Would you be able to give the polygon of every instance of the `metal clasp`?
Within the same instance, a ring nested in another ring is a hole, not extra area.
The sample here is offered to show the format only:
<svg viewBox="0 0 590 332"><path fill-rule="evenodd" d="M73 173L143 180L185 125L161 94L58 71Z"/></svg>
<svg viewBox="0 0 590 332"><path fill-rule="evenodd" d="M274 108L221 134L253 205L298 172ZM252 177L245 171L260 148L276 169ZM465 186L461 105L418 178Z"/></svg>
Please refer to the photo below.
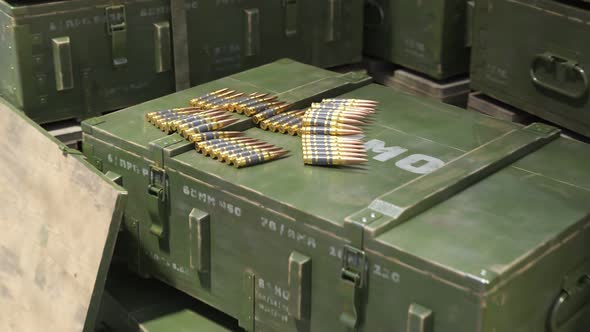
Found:
<svg viewBox="0 0 590 332"><path fill-rule="evenodd" d="M128 61L127 56L127 47L126 14L124 5L119 5L115 6L106 7L106 12L107 34L111 36L112 40L112 55L113 65L117 67L125 65Z"/></svg>
<svg viewBox="0 0 590 332"><path fill-rule="evenodd" d="M155 166L151 166L149 175L150 179L150 182L147 189L147 208L151 219L150 232L158 237L163 238L165 234L164 224L164 220L167 216L167 189L168 185L165 170Z"/></svg>
<svg viewBox="0 0 590 332"><path fill-rule="evenodd" d="M340 321L348 328L352 330L356 330L360 324L360 318L362 298L362 290L366 282L366 268L367 264L365 252L346 244L343 249L341 276L341 290L344 297L346 298L343 303L343 310L340 316Z"/></svg>
<svg viewBox="0 0 590 332"><path fill-rule="evenodd" d="M358 249L348 245L345 245L343 250L342 263L341 275L342 279L348 280L354 283L356 287L360 288L364 287L365 280L366 262L366 256L364 251Z"/></svg>

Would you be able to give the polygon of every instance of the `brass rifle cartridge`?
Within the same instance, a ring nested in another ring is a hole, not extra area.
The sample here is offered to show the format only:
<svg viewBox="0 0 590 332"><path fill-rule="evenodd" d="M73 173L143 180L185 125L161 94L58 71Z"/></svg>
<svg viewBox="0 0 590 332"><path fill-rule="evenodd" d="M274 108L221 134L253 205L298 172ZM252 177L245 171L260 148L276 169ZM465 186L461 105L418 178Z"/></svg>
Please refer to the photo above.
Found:
<svg viewBox="0 0 590 332"><path fill-rule="evenodd" d="M353 125L346 124L341 122L333 121L318 118L316 119L303 119L302 122L302 126L307 127L319 127L336 128L352 130L362 130L358 127Z"/></svg>
<svg viewBox="0 0 590 332"><path fill-rule="evenodd" d="M218 108L222 108L226 107L227 103L234 99L243 95L243 93L237 93L229 95L217 97L210 100L206 102L200 104L200 106L206 109Z"/></svg>
<svg viewBox="0 0 590 332"><path fill-rule="evenodd" d="M233 100L227 104L227 110L231 112L237 112L238 110L239 105L246 104L258 101L268 96L268 94L264 93L253 93L246 96L241 97Z"/></svg>
<svg viewBox="0 0 590 332"><path fill-rule="evenodd" d="M198 150L202 148L210 147L214 147L222 144L233 143L238 143L243 142L241 143L252 142L257 142L257 140L255 139L243 136L238 137L228 138L214 139L212 140L199 142L195 144L195 145Z"/></svg>
<svg viewBox="0 0 590 332"><path fill-rule="evenodd" d="M362 134L362 131L358 129L353 129L333 127L312 127L304 126L300 129L300 133L305 134L312 134L331 135L340 136L355 135Z"/></svg>
<svg viewBox="0 0 590 332"><path fill-rule="evenodd" d="M214 132L208 132L190 135L189 137L189 141L194 143L215 140L213 139L228 138L235 138L243 136L243 132L235 131L216 131Z"/></svg>
<svg viewBox="0 0 590 332"><path fill-rule="evenodd" d="M288 117L288 113L283 113L261 121L259 124L259 127L264 130L269 130L270 125L278 123L283 119L285 119Z"/></svg>
<svg viewBox="0 0 590 332"><path fill-rule="evenodd" d="M274 102L277 98L278 97L271 96L269 97L259 98L253 99L243 103L237 104L235 107L237 113L242 114L247 108L256 106L257 105L266 105L269 103Z"/></svg>
<svg viewBox="0 0 590 332"><path fill-rule="evenodd" d="M293 121L293 119L297 119L297 117L293 117L285 116L285 117L268 125L268 129L273 132L274 132L278 131L279 127L291 121Z"/></svg>
<svg viewBox="0 0 590 332"><path fill-rule="evenodd" d="M244 109L243 114L244 114L248 116L252 116L261 112L265 111L269 109L281 109L286 108L291 105L289 105L279 101L273 101L275 102L266 103L262 103L251 106Z"/></svg>
<svg viewBox="0 0 590 332"><path fill-rule="evenodd" d="M293 127L300 127L302 124L303 120L301 117L297 117L290 120L286 122L282 123L277 126L278 132L282 133L283 134L287 133L290 128Z"/></svg>
<svg viewBox="0 0 590 332"><path fill-rule="evenodd" d="M195 127L185 130L181 131L182 136L186 138L190 137L190 135L205 132L217 130L223 128L232 124L238 121L238 119L227 119L214 122L199 125L199 126Z"/></svg>
<svg viewBox="0 0 590 332"><path fill-rule="evenodd" d="M244 156L252 153L253 152L257 153L266 152L272 152L281 150L281 148L271 145L266 147L262 146L249 146L238 148L232 150L228 150L218 153L217 158L221 161L229 164L231 159L231 158L235 158Z"/></svg>
<svg viewBox="0 0 590 332"><path fill-rule="evenodd" d="M234 166L234 167L238 168L256 165L262 163L272 160L276 159L285 155L289 152L285 150L279 150L281 151L270 152L254 153L229 160Z"/></svg>
<svg viewBox="0 0 590 332"><path fill-rule="evenodd" d="M180 112L184 112L197 111L201 110L200 108L192 107L186 107L182 108L175 108L156 111L150 112L146 114L146 116L147 120L151 122L153 118L158 118L167 115L176 114Z"/></svg>
<svg viewBox="0 0 590 332"><path fill-rule="evenodd" d="M269 147L273 146L269 144L264 142L231 142L233 143L223 144L212 147L207 147L203 148L201 152L205 155L217 156L219 154L223 152L247 147L252 148L258 147L262 148Z"/></svg>
<svg viewBox="0 0 590 332"><path fill-rule="evenodd" d="M328 150L309 150L305 149L302 151L304 155L313 155L334 156L347 157L366 158L366 153L362 152L354 151L344 151L338 150L340 151Z"/></svg>
<svg viewBox="0 0 590 332"><path fill-rule="evenodd" d="M359 99L354 99L334 98L327 98L329 99L324 99L323 98L322 103L332 103L353 104L359 104L372 105L374 106L378 104L378 101Z"/></svg>
<svg viewBox="0 0 590 332"><path fill-rule="evenodd" d="M346 124L359 126L366 125L367 123L354 118L350 118L344 115L338 114L325 114L318 113L314 114L310 114L306 115L303 119L304 123L307 121L333 121Z"/></svg>
<svg viewBox="0 0 590 332"><path fill-rule="evenodd" d="M180 131L192 128L197 126L201 124L207 123L214 122L227 119L233 116L226 112L221 113L221 114L213 116L209 116L195 117L190 119L184 120L181 122L174 122L169 124L171 130L176 130Z"/></svg>
<svg viewBox="0 0 590 332"><path fill-rule="evenodd" d="M322 155L303 155L304 163L309 165L328 166L348 165L361 164L366 163L368 160L364 158L352 157L345 157L335 156L337 157Z"/></svg>
<svg viewBox="0 0 590 332"><path fill-rule="evenodd" d="M261 121L270 118L279 114L286 111L286 107L273 107L260 112L253 115L252 119L255 124L257 124Z"/></svg>
<svg viewBox="0 0 590 332"><path fill-rule="evenodd" d="M234 90L224 89L211 93L200 97L198 97L191 100L189 101L190 105L195 106L199 106L208 102L213 99L233 94L236 92Z"/></svg>

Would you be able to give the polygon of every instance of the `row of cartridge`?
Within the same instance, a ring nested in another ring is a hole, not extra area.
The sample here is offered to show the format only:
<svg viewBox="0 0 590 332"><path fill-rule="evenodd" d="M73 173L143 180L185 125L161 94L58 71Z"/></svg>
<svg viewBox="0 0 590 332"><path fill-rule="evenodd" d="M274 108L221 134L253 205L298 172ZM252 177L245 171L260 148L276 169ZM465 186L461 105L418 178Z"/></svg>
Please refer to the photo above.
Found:
<svg viewBox="0 0 590 332"><path fill-rule="evenodd" d="M363 141L353 136L362 134L365 126L369 124L371 115L375 112L377 103L369 100L349 99L325 99L319 103L314 103L306 110L288 110L293 105L280 101L277 97L264 93L251 93L247 94L228 89L222 89L191 99L189 107L178 108L147 113L147 120L166 133L177 133L194 143L198 152L228 164L238 167L250 166L279 158L287 154L287 151L273 145L243 136L241 132L218 131L238 121L231 113L243 114L250 117L261 129L301 136L304 163L310 165L332 166L362 164L367 161Z"/></svg>
<svg viewBox="0 0 590 332"><path fill-rule="evenodd" d="M166 133L176 132L195 144L196 150L204 155L239 168L258 164L277 159L287 154L288 151L264 142L243 136L243 132L229 131L218 131L240 120L234 118L230 112L234 112L251 116L260 115L269 117L287 108L288 104L278 101L276 97L257 93L246 94L227 89L221 89L190 100L190 107L163 110L147 113L147 120Z"/></svg>
<svg viewBox="0 0 590 332"><path fill-rule="evenodd" d="M305 164L321 166L337 166L362 164L367 162L363 140L353 136L363 134L363 127L369 124L371 115L375 112L377 103L369 100L347 99L325 99L320 103L314 103L305 113L302 119L302 125L299 131L302 141L303 159Z"/></svg>

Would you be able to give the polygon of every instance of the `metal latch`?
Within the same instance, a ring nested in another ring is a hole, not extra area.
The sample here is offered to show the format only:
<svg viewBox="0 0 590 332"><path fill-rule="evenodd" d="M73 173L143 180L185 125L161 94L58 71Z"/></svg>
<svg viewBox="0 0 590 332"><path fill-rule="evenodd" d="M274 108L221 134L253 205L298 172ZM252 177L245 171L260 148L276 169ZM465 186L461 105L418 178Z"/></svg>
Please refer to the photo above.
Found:
<svg viewBox="0 0 590 332"><path fill-rule="evenodd" d="M125 5L118 5L116 6L111 6L106 8L106 13L107 33L111 36L112 42L112 59L114 67L120 67L128 63L127 54L127 32Z"/></svg>
<svg viewBox="0 0 590 332"><path fill-rule="evenodd" d="M366 257L365 252L346 244L343 249L342 261L341 278L340 282L341 286L342 294L345 298L343 311L340 316L340 320L347 328L354 330L360 325L360 318L362 294L362 290L365 286L366 280Z"/></svg>
<svg viewBox="0 0 590 332"><path fill-rule="evenodd" d="M245 56L249 57L252 56L258 55L260 51L260 12L258 8L250 8L244 10L245 20L244 19L245 25L244 30Z"/></svg>
<svg viewBox="0 0 590 332"><path fill-rule="evenodd" d="M71 44L69 36L64 36L62 37L57 37L52 39L52 47L56 86L57 91L62 91L72 89L74 86L73 69L72 61Z"/></svg>
<svg viewBox="0 0 590 332"><path fill-rule="evenodd" d="M167 217L167 195L168 183L165 170L155 166L151 166L149 175L150 181L147 190L147 209L151 219L150 232L160 238L163 238L165 234L165 225L164 221Z"/></svg>
<svg viewBox="0 0 590 332"><path fill-rule="evenodd" d="M298 10L297 0L284 0L283 5L285 8L285 35L288 37L296 36L297 32Z"/></svg>
<svg viewBox="0 0 590 332"><path fill-rule="evenodd" d="M342 8L343 7L342 0L328 0L328 13L327 26L325 38L325 42L332 42L337 41L341 39L341 29L343 25Z"/></svg>

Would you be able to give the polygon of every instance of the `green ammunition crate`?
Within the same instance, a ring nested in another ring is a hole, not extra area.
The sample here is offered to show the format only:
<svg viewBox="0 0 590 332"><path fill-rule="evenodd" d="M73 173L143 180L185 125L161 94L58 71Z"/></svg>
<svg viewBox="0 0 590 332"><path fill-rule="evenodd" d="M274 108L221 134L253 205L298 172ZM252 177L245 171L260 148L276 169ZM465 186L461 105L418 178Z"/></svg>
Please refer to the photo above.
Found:
<svg viewBox="0 0 590 332"><path fill-rule="evenodd" d="M362 73L338 74L286 59L117 112L83 122L83 149L89 160L103 171L118 174L130 197L116 251L137 274L157 278L237 318L244 329L252 331L403 331L448 332L466 331L579 332L590 327L590 173L587 168L590 146L560 137L557 129L539 123L526 127L401 93L369 83ZM145 120L146 112L187 104L188 99L222 88L274 93L284 100L302 106L329 96L377 100L379 104L372 126L364 133L370 162L361 168L328 168L303 165L300 138L254 129L250 120L243 118L231 128L292 151L289 157L240 170L202 156L178 134L166 135ZM162 227L165 233L151 232Z"/></svg>
<svg viewBox="0 0 590 332"><path fill-rule="evenodd" d="M60 1L22 1L0 0L0 66L3 70L0 80L0 94L36 121L42 123L74 118L86 118L132 105L201 83L224 76L286 56L323 67L340 65L360 61L362 49L362 0L296 0L274 1L252 0L222 0L208 1L186 0L82 0Z"/></svg>
<svg viewBox="0 0 590 332"><path fill-rule="evenodd" d="M365 18L364 53L417 71L436 79L444 79L454 76L469 73L469 33L468 25L469 1L462 0L417 1L403 0L365 0Z"/></svg>
<svg viewBox="0 0 590 332"><path fill-rule="evenodd" d="M476 2L474 17L473 39L472 88L511 105L586 136L590 138L590 102L588 76L590 69L590 47L584 41L590 32L590 2L579 0L519 0L515 1L501 0L481 0Z"/></svg>

